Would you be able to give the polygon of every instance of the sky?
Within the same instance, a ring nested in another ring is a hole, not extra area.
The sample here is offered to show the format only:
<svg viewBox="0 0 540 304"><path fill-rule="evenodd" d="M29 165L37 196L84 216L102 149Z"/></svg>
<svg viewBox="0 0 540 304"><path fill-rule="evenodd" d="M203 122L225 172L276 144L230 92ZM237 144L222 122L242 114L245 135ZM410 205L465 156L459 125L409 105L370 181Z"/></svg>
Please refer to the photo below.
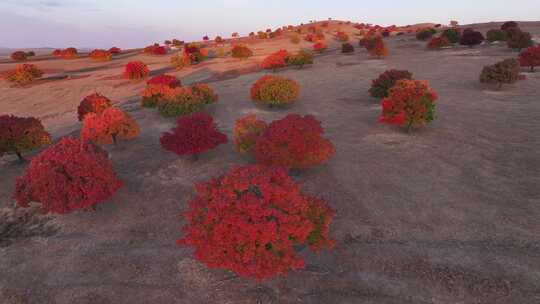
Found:
<svg viewBox="0 0 540 304"><path fill-rule="evenodd" d="M0 0L0 47L19 48L47 47L108 48L115 46L123 48L143 47L152 43L174 38L187 41L200 40L204 35L229 37L232 32L238 32L242 35L255 31L291 24L295 25L313 20L326 20L330 17L339 20L387 25L395 24L400 25L428 22L448 24L450 20L457 20L462 24L481 22L514 20L525 21L540 21L540 0L453 0L449 1L417 0L402 1L372 0L367 1L357 0L202 0L195 1L169 0Z"/></svg>

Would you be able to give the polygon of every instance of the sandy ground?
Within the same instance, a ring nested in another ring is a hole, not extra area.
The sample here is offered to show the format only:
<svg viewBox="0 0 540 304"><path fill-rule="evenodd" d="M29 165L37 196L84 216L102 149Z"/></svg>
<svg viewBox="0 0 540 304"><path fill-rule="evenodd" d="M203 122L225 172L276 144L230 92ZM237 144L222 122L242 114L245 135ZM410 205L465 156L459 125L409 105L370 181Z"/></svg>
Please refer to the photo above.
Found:
<svg viewBox="0 0 540 304"><path fill-rule="evenodd" d="M0 303L74 303L87 304L130 303L429 303L540 303L540 122L540 73L524 73L528 78L497 92L478 83L481 67L518 54L501 45L485 45L472 49L459 47L438 51L429 51L411 35L388 38L391 54L386 60L375 60L359 47L353 55L342 55L333 41L330 52L316 57L315 65L302 69L282 69L276 74L296 79L302 86L301 100L286 110L270 110L252 105L249 98L249 88L263 73L255 66L265 55L282 47L292 50L309 44L294 46L283 40L253 44L256 56L247 60L218 59L178 72L168 69L168 57L153 57L130 53L108 63L95 63L87 58L72 60L44 60L36 62L45 71L47 80L25 89L10 88L6 82L0 80L0 113L39 117L56 140L65 135L76 135L81 126L76 119L76 107L83 97L95 91L106 95L135 118L143 128L140 138L107 148L124 186L95 212L79 212L64 216L39 216L28 210L13 209L14 179L26 169L11 157L0 158L0 228L7 223L16 234L0 237ZM250 163L235 153L231 142L201 156L198 162L182 159L159 148L159 134L173 126L175 120L162 118L155 110L140 108L138 94L145 85L116 79L125 63L136 58L145 61L155 73L166 72L179 76L184 84L209 80L221 99L208 110L231 139L235 119L252 112L270 121L291 113L314 114L321 122L338 151L327 165L305 171L294 178L305 184L305 191L324 197L337 212L331 231L338 243L334 250L317 255L303 251L308 265L305 270L259 284L238 277L229 271L208 269L193 258L191 249L175 246L183 221L180 215L193 193L192 184L224 173L232 166ZM379 101L368 96L370 81L389 68L409 69L417 79L427 79L439 94L438 119L428 127L412 134L375 122L380 112ZM529 23L523 26L538 38L540 23ZM14 64L2 63L0 72L12 68Z"/></svg>

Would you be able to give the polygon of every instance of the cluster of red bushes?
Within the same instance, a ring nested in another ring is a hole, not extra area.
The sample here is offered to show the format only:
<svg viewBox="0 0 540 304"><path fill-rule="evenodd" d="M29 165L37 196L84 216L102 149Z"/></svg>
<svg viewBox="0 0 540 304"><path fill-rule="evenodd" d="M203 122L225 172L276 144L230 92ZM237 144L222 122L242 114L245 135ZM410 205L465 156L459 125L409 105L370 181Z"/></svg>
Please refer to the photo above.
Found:
<svg viewBox="0 0 540 304"><path fill-rule="evenodd" d="M52 55L56 57L60 57L66 59L74 59L78 57L78 52L76 48L70 47L69 48L63 49L57 49L52 52Z"/></svg>
<svg viewBox="0 0 540 304"><path fill-rule="evenodd" d="M17 61L22 61L27 60L28 54L26 52L20 51L14 51L10 56L11 59Z"/></svg>
<svg viewBox="0 0 540 304"><path fill-rule="evenodd" d="M271 54L264 59L260 64L261 68L275 71L279 68L290 66L296 66L301 68L305 65L309 64L313 64L313 55L311 52L304 50L300 50L298 53L292 54L285 50L280 50Z"/></svg>
<svg viewBox="0 0 540 304"><path fill-rule="evenodd" d="M229 269L241 276L261 280L280 275L286 275L289 271L303 268L306 264L295 248L299 245L307 245L314 251L332 247L334 243L329 236L329 228L334 212L323 200L303 194L300 187L287 173L284 169L259 166L247 166L233 169L228 174L196 186L197 195L189 204L189 210L184 214L187 223L184 227L185 236L178 241L178 245L186 245L194 248L196 258L211 268Z"/></svg>

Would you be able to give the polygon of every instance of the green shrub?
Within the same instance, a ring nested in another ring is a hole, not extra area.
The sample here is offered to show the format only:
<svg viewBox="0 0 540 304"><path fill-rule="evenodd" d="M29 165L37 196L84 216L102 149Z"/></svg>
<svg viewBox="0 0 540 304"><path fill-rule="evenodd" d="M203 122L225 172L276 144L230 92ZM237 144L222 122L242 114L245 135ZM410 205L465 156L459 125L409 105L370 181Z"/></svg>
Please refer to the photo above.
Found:
<svg viewBox="0 0 540 304"><path fill-rule="evenodd" d="M502 41L506 41L507 39L507 32L499 29L490 29L486 34L486 39L490 42Z"/></svg>
<svg viewBox="0 0 540 304"><path fill-rule="evenodd" d="M450 28L445 30L441 33L441 37L446 37L449 41L450 43L454 44L459 42L461 37L461 33L460 33L459 29L455 28Z"/></svg>

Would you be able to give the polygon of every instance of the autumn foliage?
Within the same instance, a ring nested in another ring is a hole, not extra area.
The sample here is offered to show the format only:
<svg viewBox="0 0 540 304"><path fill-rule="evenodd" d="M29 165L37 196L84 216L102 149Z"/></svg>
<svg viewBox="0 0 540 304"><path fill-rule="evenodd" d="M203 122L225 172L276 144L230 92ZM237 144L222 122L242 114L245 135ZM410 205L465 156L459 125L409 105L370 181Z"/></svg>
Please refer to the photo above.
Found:
<svg viewBox="0 0 540 304"><path fill-rule="evenodd" d="M255 151L255 157L259 163L266 165L281 166L292 168L306 168L324 163L335 153L335 149L332 143L321 136L324 132L319 122L313 116L309 115L303 117L296 114L289 114L285 118L272 122L256 142Z"/></svg>
<svg viewBox="0 0 540 304"><path fill-rule="evenodd" d="M89 113L84 116L83 125L81 132L81 140L86 141L91 141L96 144L116 144L118 139L128 140L138 137L140 130L139 126L135 120L126 113L119 109L114 107L108 107L100 113Z"/></svg>
<svg viewBox="0 0 540 304"><path fill-rule="evenodd" d="M276 69L281 68L287 66L287 60L290 55L286 50L280 50L276 52L271 54L264 59L261 64L261 68L266 69L270 69L275 71Z"/></svg>
<svg viewBox="0 0 540 304"><path fill-rule="evenodd" d="M498 84L499 89L505 83L510 84L514 83L519 79L520 67L520 63L517 59L511 58L499 62L493 65L489 65L484 67L480 75L480 82L483 83L494 84Z"/></svg>
<svg viewBox="0 0 540 304"><path fill-rule="evenodd" d="M110 52L112 54L119 54L121 53L121 49L117 47L112 47L107 51Z"/></svg>
<svg viewBox="0 0 540 304"><path fill-rule="evenodd" d="M237 151L242 154L247 155L252 155L256 142L261 135L263 134L267 127L266 121L260 120L255 114L250 114L236 121L233 133L234 139L234 144Z"/></svg>
<svg viewBox="0 0 540 304"><path fill-rule="evenodd" d="M150 79L147 81L147 85L163 85L168 86L173 88L176 87L180 87L181 83L179 79L172 75L162 74L161 75L155 76Z"/></svg>
<svg viewBox="0 0 540 304"><path fill-rule="evenodd" d="M195 155L214 148L221 144L227 143L227 136L219 131L211 116L203 113L197 113L189 116L182 117L177 120L177 126L169 132L163 133L160 139L161 146L166 150L173 152L179 155Z"/></svg>
<svg viewBox="0 0 540 304"><path fill-rule="evenodd" d="M529 67L531 72L533 72L535 67L540 65L540 45L530 47L520 53L519 58L520 65L523 67Z"/></svg>
<svg viewBox="0 0 540 304"><path fill-rule="evenodd" d="M391 88L395 85L398 80L405 79L412 79L412 75L409 71L403 70L388 70L383 73L379 75L378 79L373 79L371 87L369 91L370 95L377 98L382 98L387 97Z"/></svg>
<svg viewBox="0 0 540 304"><path fill-rule="evenodd" d="M125 67L123 77L127 79L136 80L147 78L149 76L150 72L147 66L147 65L140 61L131 61L133 62L128 62L128 63Z"/></svg>
<svg viewBox="0 0 540 304"><path fill-rule="evenodd" d="M167 54L167 50L164 46L154 45L150 45L152 46L148 46L143 49L143 53L149 55L165 55Z"/></svg>
<svg viewBox="0 0 540 304"><path fill-rule="evenodd" d="M506 41L509 48L521 50L528 47L533 46L534 42L533 42L531 34L529 32L525 32L520 29L521 28L516 27L512 27L506 30L507 35L507 39Z"/></svg>
<svg viewBox="0 0 540 304"><path fill-rule="evenodd" d="M384 42L382 37L378 36L373 41L373 46L370 48L368 48L368 52L373 56L379 58L383 58L387 57L389 52L388 48Z"/></svg>
<svg viewBox="0 0 540 304"><path fill-rule="evenodd" d="M60 51L59 56L60 57L61 57L64 59L74 59L78 57L78 52L76 48L70 47Z"/></svg>
<svg viewBox="0 0 540 304"><path fill-rule="evenodd" d="M231 49L232 57L237 58L247 58L253 56L253 51L249 48L247 46L241 45L236 45Z"/></svg>
<svg viewBox="0 0 540 304"><path fill-rule="evenodd" d="M65 214L77 209L90 210L110 197L122 186L122 182L118 179L106 152L98 147L90 143L84 143L76 139L68 138L63 138L60 142L48 148L33 158L24 175L17 179L14 196L21 207L28 207L30 202L37 202L41 204L42 211L46 213L50 212L61 214Z"/></svg>
<svg viewBox="0 0 540 304"><path fill-rule="evenodd" d="M445 47L451 46L451 44L449 40L444 36L440 36L442 37L433 37L427 45L428 50L429 49L439 49Z"/></svg>
<svg viewBox="0 0 540 304"><path fill-rule="evenodd" d="M26 85L32 83L36 79L42 77L43 73L38 67L32 64L22 64L16 66L15 70L8 71L6 75L6 79L7 81L16 83L18 85Z"/></svg>
<svg viewBox="0 0 540 304"><path fill-rule="evenodd" d="M296 66L302 69L304 65L313 64L314 60L313 59L313 55L311 51L303 50L301 50L294 54L287 56L286 61L287 65L292 66Z"/></svg>
<svg viewBox="0 0 540 304"><path fill-rule="evenodd" d="M272 106L282 106L290 104L294 102L298 99L300 91L300 86L295 80L277 76L267 75L260 78L251 88L251 99L255 102Z"/></svg>
<svg viewBox="0 0 540 304"><path fill-rule="evenodd" d="M44 145L51 143L51 137L45 130L39 119L31 117L27 118L18 117L11 115L0 115L0 158L5 154L15 154L20 160L24 160L22 154L36 149Z"/></svg>
<svg viewBox="0 0 540 304"><path fill-rule="evenodd" d="M100 49L94 49L89 55L89 57L95 60L100 61L108 61L112 60L112 53L108 51Z"/></svg>
<svg viewBox="0 0 540 304"><path fill-rule="evenodd" d="M322 53L323 52L327 49L327 44L322 41L318 41L320 42L316 42L313 46L313 50L316 52Z"/></svg>
<svg viewBox="0 0 540 304"><path fill-rule="evenodd" d="M78 114L78 120L83 121L85 115L89 113L93 113L100 114L106 109L112 106L111 101L106 97L98 93L93 93L93 94L86 96L80 103L77 110Z"/></svg>
<svg viewBox="0 0 540 304"><path fill-rule="evenodd" d="M157 102L157 105L162 116L167 117L175 117L183 115L187 115L195 113L203 109L207 105L217 102L219 98L217 94L212 89L212 88L205 84L196 84L190 87L162 88L159 89L162 96Z"/></svg>
<svg viewBox="0 0 540 304"><path fill-rule="evenodd" d="M424 126L434 120L435 116L435 102L438 98L437 94L430 88L427 81L402 79L398 81L394 87L390 89L389 96L382 100L382 113L379 119L380 122L402 126L407 126L407 128Z"/></svg>
<svg viewBox="0 0 540 304"><path fill-rule="evenodd" d="M243 277L252 278L260 281L277 276L285 276L290 271L305 268L305 261L297 252L297 245L307 245L312 250L317 252L322 249L332 247L334 242L329 235L329 227L335 212L321 199L304 194L300 186L281 168L271 168L256 165L234 168L226 175L195 185L197 195L189 204L189 210L184 214L187 224L183 227L184 237L177 241L179 245L194 247L196 258L211 268L228 269Z"/></svg>

